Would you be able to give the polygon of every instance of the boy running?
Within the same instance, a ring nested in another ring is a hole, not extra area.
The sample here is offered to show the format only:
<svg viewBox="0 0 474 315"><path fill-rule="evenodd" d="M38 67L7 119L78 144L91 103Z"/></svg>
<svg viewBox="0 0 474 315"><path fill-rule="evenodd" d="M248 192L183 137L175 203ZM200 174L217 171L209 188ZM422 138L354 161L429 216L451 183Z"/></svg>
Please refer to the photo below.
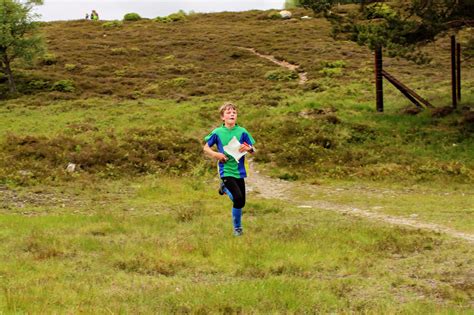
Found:
<svg viewBox="0 0 474 315"><path fill-rule="evenodd" d="M220 117L223 122L221 126L213 130L209 135L204 138L206 142L203 148L205 154L218 160L219 173L222 183L218 193L222 194L226 193L233 202L232 213L234 232L234 236L241 236L243 233L241 222L242 209L245 205L246 197L244 178L248 176L245 164L245 156L241 157L238 162L230 155L224 151L224 147L235 137L241 144L239 151L254 153L253 146L255 142L249 132L244 128L236 124L237 118L237 109L235 105L231 103L225 103L220 108ZM217 152L210 148L215 145L217 146Z"/></svg>

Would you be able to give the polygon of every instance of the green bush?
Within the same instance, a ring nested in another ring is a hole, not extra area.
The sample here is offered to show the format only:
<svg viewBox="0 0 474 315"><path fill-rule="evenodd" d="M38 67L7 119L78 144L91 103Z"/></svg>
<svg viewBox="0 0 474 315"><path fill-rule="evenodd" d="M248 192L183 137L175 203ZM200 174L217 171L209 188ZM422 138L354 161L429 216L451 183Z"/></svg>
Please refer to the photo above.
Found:
<svg viewBox="0 0 474 315"><path fill-rule="evenodd" d="M266 79L272 81L290 81L294 80L298 78L298 74L294 71L288 70L273 70L266 73L265 76Z"/></svg>
<svg viewBox="0 0 474 315"><path fill-rule="evenodd" d="M119 27L123 25L122 21L114 20L113 21L109 21L102 24L102 27L107 29L108 28L114 28Z"/></svg>
<svg viewBox="0 0 474 315"><path fill-rule="evenodd" d="M118 48L112 48L111 50L111 54L114 55L124 55L128 54L128 50L126 48L120 47Z"/></svg>
<svg viewBox="0 0 474 315"><path fill-rule="evenodd" d="M157 128L153 129L128 129L121 138L114 134L86 139L79 136L59 136L50 138L43 136L18 136L10 134L0 144L0 181L14 180L18 170L26 170L31 172L31 177L40 180L58 176L66 176L64 170L68 162L75 163L80 171L104 177L118 177L136 174L156 173L181 174L192 171L196 161L201 159L201 145L199 141L193 138L180 136L179 130L167 128ZM84 130L90 130L90 126Z"/></svg>
<svg viewBox="0 0 474 315"><path fill-rule="evenodd" d="M119 77L123 77L126 73L126 70L122 69L114 71L114 75Z"/></svg>
<svg viewBox="0 0 474 315"><path fill-rule="evenodd" d="M74 92L75 90L74 82L71 80L59 80L54 83L51 88L53 91L66 92Z"/></svg>
<svg viewBox="0 0 474 315"><path fill-rule="evenodd" d="M164 23L174 22L184 20L187 18L187 14L182 10L179 11L171 14L165 17L157 17L156 16L155 21L159 22Z"/></svg>
<svg viewBox="0 0 474 315"><path fill-rule="evenodd" d="M298 0L286 0L284 5L285 9L295 9L293 8L301 7L301 2Z"/></svg>
<svg viewBox="0 0 474 315"><path fill-rule="evenodd" d="M126 21L137 21L142 19L140 15L137 13L127 13L126 15L125 13L123 20Z"/></svg>
<svg viewBox="0 0 474 315"><path fill-rule="evenodd" d="M44 90L49 88L50 87L50 83L44 80L38 79L40 80L33 80L27 83L28 87L29 88L35 90Z"/></svg>
<svg viewBox="0 0 474 315"><path fill-rule="evenodd" d="M326 68L343 68L347 65L346 64L344 61L340 60L335 60L337 61L324 61L322 62L322 66Z"/></svg>
<svg viewBox="0 0 474 315"><path fill-rule="evenodd" d="M342 75L343 74L342 70L346 65L344 61L340 60L335 60L337 61L323 61L322 63L323 69L320 70L319 73L322 74L327 77L337 77Z"/></svg>
<svg viewBox="0 0 474 315"><path fill-rule="evenodd" d="M73 64L65 64L64 69L65 67L65 70L69 71L73 71L77 69L77 65Z"/></svg>
<svg viewBox="0 0 474 315"><path fill-rule="evenodd" d="M170 79L170 84L173 86L180 87L185 86L188 82L190 80L184 77L178 77L171 80Z"/></svg>
<svg viewBox="0 0 474 315"><path fill-rule="evenodd" d="M52 65L57 63L57 56L55 54L51 53L45 53L40 60L43 65Z"/></svg>
<svg viewBox="0 0 474 315"><path fill-rule="evenodd" d="M266 17L269 19L281 19L281 16L279 12L277 11L270 11L267 15Z"/></svg>
<svg viewBox="0 0 474 315"><path fill-rule="evenodd" d="M342 68L323 68L323 69L319 71L319 73L325 75L323 76L332 77L337 77L342 75Z"/></svg>
<svg viewBox="0 0 474 315"><path fill-rule="evenodd" d="M182 10L179 10L178 12L168 15L168 17L171 21L176 22L176 21L185 20L187 17L186 13Z"/></svg>
<svg viewBox="0 0 474 315"><path fill-rule="evenodd" d="M389 18L387 19L394 18L397 14L397 12L393 10L390 6L384 3L375 3L365 7L364 14L366 19L370 19Z"/></svg>

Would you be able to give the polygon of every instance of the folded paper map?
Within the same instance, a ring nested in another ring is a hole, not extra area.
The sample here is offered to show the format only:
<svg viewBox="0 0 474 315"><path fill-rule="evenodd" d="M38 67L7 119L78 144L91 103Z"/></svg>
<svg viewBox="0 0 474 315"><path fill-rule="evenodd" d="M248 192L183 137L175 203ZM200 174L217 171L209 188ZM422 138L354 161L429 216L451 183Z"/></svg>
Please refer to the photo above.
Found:
<svg viewBox="0 0 474 315"><path fill-rule="evenodd" d="M241 148L241 143L239 142L235 136L229 141L229 143L225 146L223 147L225 152L231 156L238 162L240 158L246 154L247 153L246 151L242 152L239 152L240 146Z"/></svg>

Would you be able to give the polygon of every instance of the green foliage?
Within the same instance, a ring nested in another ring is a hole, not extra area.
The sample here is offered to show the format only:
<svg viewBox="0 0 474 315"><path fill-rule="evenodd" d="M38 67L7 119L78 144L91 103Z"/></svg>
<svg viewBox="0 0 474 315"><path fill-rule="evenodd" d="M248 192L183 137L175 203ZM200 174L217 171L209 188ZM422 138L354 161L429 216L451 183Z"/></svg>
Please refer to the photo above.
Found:
<svg viewBox="0 0 474 315"><path fill-rule="evenodd" d="M267 18L270 19L275 20L280 19L282 18L279 12L277 11L271 11L267 14Z"/></svg>
<svg viewBox="0 0 474 315"><path fill-rule="evenodd" d="M336 2L336 0L299 0L300 5L305 8L313 10L316 13L324 13L326 14Z"/></svg>
<svg viewBox="0 0 474 315"><path fill-rule="evenodd" d="M102 27L106 29L113 28L121 27L123 24L123 22L118 20L112 20L114 21L109 21L102 24Z"/></svg>
<svg viewBox="0 0 474 315"><path fill-rule="evenodd" d="M155 21L163 23L167 23L172 22L182 21L187 19L187 14L182 10L177 11L179 12L173 13L165 17L157 17L156 16Z"/></svg>
<svg viewBox="0 0 474 315"><path fill-rule="evenodd" d="M178 12L168 15L168 19L169 19L173 22L185 20L187 18L187 14L182 10L179 10Z"/></svg>
<svg viewBox="0 0 474 315"><path fill-rule="evenodd" d="M337 61L324 61L321 63L323 67L319 72L321 74L328 77L337 77L342 75L342 70L346 65L345 61L339 60L335 60Z"/></svg>
<svg viewBox="0 0 474 315"><path fill-rule="evenodd" d="M35 4L40 4L42 1L33 1L21 2L13 0L3 0L0 4L0 71L8 77L9 89L12 93L16 92L16 88L11 67L11 63L18 58L30 62L43 51L43 43L38 31L38 25L32 21L38 16L31 11Z"/></svg>
<svg viewBox="0 0 474 315"><path fill-rule="evenodd" d="M190 80L184 77L178 77L173 79L170 82L170 84L177 87L181 87L186 85L188 82Z"/></svg>
<svg viewBox="0 0 474 315"><path fill-rule="evenodd" d="M52 53L45 53L40 59L41 63L44 65L52 65L57 63L58 59L56 55Z"/></svg>
<svg viewBox="0 0 474 315"><path fill-rule="evenodd" d="M341 76L343 72L342 73L342 68L324 68L320 70L319 73L324 75L325 76L330 77L334 77Z"/></svg>
<svg viewBox="0 0 474 315"><path fill-rule="evenodd" d="M18 136L10 134L1 145L4 160L0 158L0 182L10 175L15 176L17 170L31 170L33 178L45 179L51 176L64 176L63 170L69 162L75 163L84 171L88 173L106 177L117 177L129 174L141 174L151 172L165 172L169 174L180 174L191 170L196 161L201 158L201 144L194 139L179 136L179 132L173 129L157 128L155 129L136 129L128 130L125 136L118 139L115 135L101 136L89 139L82 139L79 132L77 136L59 136L50 138L42 136ZM89 131L90 127L77 126L82 129L81 133ZM8 163L9 158L16 162Z"/></svg>
<svg viewBox="0 0 474 315"><path fill-rule="evenodd" d="M321 63L324 68L343 68L347 65L346 64L343 60L337 60L333 61L324 61Z"/></svg>
<svg viewBox="0 0 474 315"><path fill-rule="evenodd" d="M433 41L437 35L451 28L458 28L468 24L474 17L474 4L470 1L444 0L424 1L413 0L409 1L386 3L377 3L366 6L361 14L353 14L348 17L338 16L333 16L333 37L345 32L350 34L349 38L360 44L365 45L372 49L376 47L385 47L390 56L400 56L420 64L429 62L431 58L428 58L417 49L417 44Z"/></svg>
<svg viewBox="0 0 474 315"><path fill-rule="evenodd" d="M64 69L65 67L65 70L69 71L73 71L79 68L78 67L76 64L65 64Z"/></svg>
<svg viewBox="0 0 474 315"><path fill-rule="evenodd" d="M123 20L126 21L137 21L142 19L140 15L137 13L127 13L126 15L125 13Z"/></svg>
<svg viewBox="0 0 474 315"><path fill-rule="evenodd" d="M128 54L128 50L126 48L122 47L119 47L115 48L111 48L111 50L110 50L112 55L126 55Z"/></svg>
<svg viewBox="0 0 474 315"><path fill-rule="evenodd" d="M269 71L265 74L265 78L268 80L273 81L290 81L294 80L298 78L298 74L294 71L290 70L286 70L282 69L283 70L275 70Z"/></svg>
<svg viewBox="0 0 474 315"><path fill-rule="evenodd" d="M301 1L299 0L285 0L285 6L284 4L285 9L292 9L294 8L301 7Z"/></svg>
<svg viewBox="0 0 474 315"><path fill-rule="evenodd" d="M74 82L71 80L60 80L55 82L54 82L51 88L53 91L66 92L74 92L75 90Z"/></svg>
<svg viewBox="0 0 474 315"><path fill-rule="evenodd" d="M392 19L396 17L397 13L394 9L385 3L375 3L365 7L364 13L364 17L367 19Z"/></svg>

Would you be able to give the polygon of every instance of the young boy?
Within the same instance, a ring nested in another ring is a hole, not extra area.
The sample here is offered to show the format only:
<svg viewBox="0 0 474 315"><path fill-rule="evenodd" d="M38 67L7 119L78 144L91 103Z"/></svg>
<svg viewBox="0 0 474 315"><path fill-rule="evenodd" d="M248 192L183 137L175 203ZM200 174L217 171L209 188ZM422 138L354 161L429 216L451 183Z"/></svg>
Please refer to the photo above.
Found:
<svg viewBox="0 0 474 315"><path fill-rule="evenodd" d="M213 130L209 135L204 138L206 142L203 148L205 154L218 160L219 173L222 183L218 193L222 194L226 193L233 202L232 215L233 219L234 233L235 236L241 236L243 233L241 222L242 209L245 205L246 197L244 177L247 177L247 171L245 165L245 156L241 157L238 162L230 155L225 152L224 148L231 140L235 136L237 140L241 143L239 150L241 152L254 152L253 146L255 142L249 132L244 128L236 124L237 118L237 109L235 105L231 103L225 103L220 108L220 117L223 122L221 126ZM217 152L210 148L215 145L217 146Z"/></svg>

